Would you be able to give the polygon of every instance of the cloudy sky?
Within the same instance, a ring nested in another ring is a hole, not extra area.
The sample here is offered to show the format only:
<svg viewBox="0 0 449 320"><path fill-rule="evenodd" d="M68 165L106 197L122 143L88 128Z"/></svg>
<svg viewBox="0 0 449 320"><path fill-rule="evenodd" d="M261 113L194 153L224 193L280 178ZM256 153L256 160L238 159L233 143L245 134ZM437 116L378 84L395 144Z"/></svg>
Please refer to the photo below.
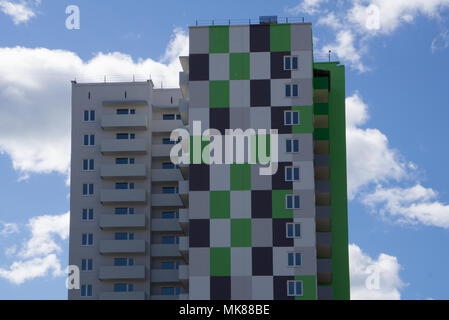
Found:
<svg viewBox="0 0 449 320"><path fill-rule="evenodd" d="M132 79L132 75L151 76L156 85L176 86L180 66L177 57L188 53L188 26L194 24L196 19L245 19L268 15L303 17L314 24L314 54L321 61L329 49L347 68L347 119L351 293L353 299L449 299L449 261L446 248L449 241L449 172L447 168L449 127L445 122L449 115L447 96L447 77L449 66L449 0L297 0L265 2L262 6L260 1L218 1L212 0L168 1L0 0L0 200L0 299L66 299L64 272L68 259L68 232L70 144L70 79L102 80L104 75ZM66 29L66 7L73 4L79 5L81 17L80 30Z"/></svg>

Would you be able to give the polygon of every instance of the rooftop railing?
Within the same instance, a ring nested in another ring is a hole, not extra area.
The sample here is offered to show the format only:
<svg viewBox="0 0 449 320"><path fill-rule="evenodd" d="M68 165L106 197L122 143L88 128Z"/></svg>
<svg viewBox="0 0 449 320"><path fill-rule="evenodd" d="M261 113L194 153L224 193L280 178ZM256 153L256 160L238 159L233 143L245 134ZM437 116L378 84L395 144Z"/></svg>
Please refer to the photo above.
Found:
<svg viewBox="0 0 449 320"><path fill-rule="evenodd" d="M192 26L217 26L238 25L245 25L264 24L264 20L260 18L251 18L247 19L214 19L196 20ZM282 24L291 23L305 23L304 17L277 17L277 21L272 23Z"/></svg>

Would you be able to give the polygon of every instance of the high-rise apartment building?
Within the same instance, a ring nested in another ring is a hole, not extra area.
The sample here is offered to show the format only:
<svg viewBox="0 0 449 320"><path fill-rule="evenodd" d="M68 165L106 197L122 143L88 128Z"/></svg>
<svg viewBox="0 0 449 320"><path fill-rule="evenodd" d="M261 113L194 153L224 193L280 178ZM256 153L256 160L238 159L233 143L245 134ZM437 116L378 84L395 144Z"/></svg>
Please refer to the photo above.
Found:
<svg viewBox="0 0 449 320"><path fill-rule="evenodd" d="M69 299L349 299L345 121L345 88L344 67L336 63L318 63L313 60L312 32L310 23L277 23L275 19L262 19L259 24L190 27L190 56L181 57L180 89L154 89L151 81L123 83L73 83L70 264L80 266L81 290L69 290ZM230 137L230 129L239 129L247 133L245 146L257 153L255 160L245 151L244 163L238 163L237 158L242 152L234 146L230 150L222 139L223 162L208 163L212 138L200 136L205 129L216 129L215 133ZM190 164L172 164L169 152L176 141L170 141L170 134L176 127L190 131ZM262 147L271 160L278 159L273 175L261 175L260 169L266 167L259 152ZM225 156L233 150L232 163L225 161ZM201 124L201 132L193 129L198 120ZM266 133L256 135L260 129L267 129Z"/></svg>

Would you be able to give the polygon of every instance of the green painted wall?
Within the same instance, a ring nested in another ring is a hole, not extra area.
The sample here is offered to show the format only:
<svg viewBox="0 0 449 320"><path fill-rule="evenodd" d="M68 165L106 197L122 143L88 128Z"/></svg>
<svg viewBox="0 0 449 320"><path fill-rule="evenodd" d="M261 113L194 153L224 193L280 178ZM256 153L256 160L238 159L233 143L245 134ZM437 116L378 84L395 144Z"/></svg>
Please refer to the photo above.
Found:
<svg viewBox="0 0 449 320"><path fill-rule="evenodd" d="M291 24L271 24L270 27L270 48L271 52L276 52L291 51Z"/></svg>
<svg viewBox="0 0 449 320"><path fill-rule="evenodd" d="M346 153L345 101L345 67L336 62L329 63L315 63L313 68L324 70L329 70L331 75L331 90L329 93L329 131L330 153L330 172L331 194L331 222L332 244L332 264L333 278L332 282L334 297L337 300L346 300L350 298L349 260L348 247L348 225L347 202L347 176ZM314 85L324 86L325 82L327 87L327 79L325 81L314 79Z"/></svg>
<svg viewBox="0 0 449 320"><path fill-rule="evenodd" d="M231 251L229 247L225 248L210 248L210 276L231 276Z"/></svg>
<svg viewBox="0 0 449 320"><path fill-rule="evenodd" d="M230 191L210 191L210 219L226 219L230 218Z"/></svg>
<svg viewBox="0 0 449 320"><path fill-rule="evenodd" d="M213 26L209 27L209 49L210 53L228 53L229 51L229 27L227 26Z"/></svg>
<svg viewBox="0 0 449 320"><path fill-rule="evenodd" d="M295 297L295 300L316 300L317 298L317 292L316 277L314 276L295 276L295 280L298 281L303 281L303 296L301 296Z"/></svg>
<svg viewBox="0 0 449 320"><path fill-rule="evenodd" d="M289 219L293 218L294 211L290 209L286 209L286 195L293 194L293 190L272 190L272 217L274 218L278 218Z"/></svg>

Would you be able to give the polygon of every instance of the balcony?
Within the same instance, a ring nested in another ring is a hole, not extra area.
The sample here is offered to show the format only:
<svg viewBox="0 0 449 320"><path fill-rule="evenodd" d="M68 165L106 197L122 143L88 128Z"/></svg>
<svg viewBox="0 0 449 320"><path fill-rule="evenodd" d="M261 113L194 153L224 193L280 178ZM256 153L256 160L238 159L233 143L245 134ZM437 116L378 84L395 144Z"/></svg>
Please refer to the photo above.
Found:
<svg viewBox="0 0 449 320"><path fill-rule="evenodd" d="M153 194L152 197L152 206L155 207L183 207L184 205L182 201L180 196L177 194Z"/></svg>
<svg viewBox="0 0 449 320"><path fill-rule="evenodd" d="M100 243L99 250L101 254L144 254L146 251L146 244L144 240L101 240Z"/></svg>
<svg viewBox="0 0 449 320"><path fill-rule="evenodd" d="M182 180L184 181L179 181L178 185L179 187L179 195L184 206L187 207L189 206L189 181L187 180Z"/></svg>
<svg viewBox="0 0 449 320"><path fill-rule="evenodd" d="M188 288L189 276L189 265L180 265L178 271L178 277L184 287Z"/></svg>
<svg viewBox="0 0 449 320"><path fill-rule="evenodd" d="M145 300L146 295L144 291L140 292L105 292L100 294L100 300Z"/></svg>
<svg viewBox="0 0 449 320"><path fill-rule="evenodd" d="M189 245L189 237L179 237L179 242L178 247L179 245L179 250L182 256L188 261Z"/></svg>
<svg viewBox="0 0 449 320"><path fill-rule="evenodd" d="M189 56L181 56L179 57L182 68L184 72L189 72Z"/></svg>
<svg viewBox="0 0 449 320"><path fill-rule="evenodd" d="M184 179L179 169L152 169L152 176L151 178L153 182L164 182L179 181Z"/></svg>
<svg viewBox="0 0 449 320"><path fill-rule="evenodd" d="M188 209L179 209L179 217L178 222L184 232L187 232L189 228L189 213Z"/></svg>
<svg viewBox="0 0 449 320"><path fill-rule="evenodd" d="M177 295L152 295L150 299L153 300L179 300L179 296Z"/></svg>
<svg viewBox="0 0 449 320"><path fill-rule="evenodd" d="M155 132L171 132L176 129L181 128L185 127L184 126L183 122L180 120L153 120L152 123L152 131Z"/></svg>
<svg viewBox="0 0 449 320"><path fill-rule="evenodd" d="M144 204L147 202L146 195L146 189L142 189L124 190L108 189L110 190L101 190L100 199L101 203L106 204L106 203L110 204L129 203L140 204Z"/></svg>
<svg viewBox="0 0 449 320"><path fill-rule="evenodd" d="M182 230L180 225L177 219L152 219L151 228L152 231L157 232L181 232Z"/></svg>
<svg viewBox="0 0 449 320"><path fill-rule="evenodd" d="M99 279L102 280L145 280L145 266L101 266L99 272Z"/></svg>
<svg viewBox="0 0 449 320"><path fill-rule="evenodd" d="M155 244L151 245L151 256L154 257L168 257L172 258L176 257L180 257L181 255L179 251L179 246L176 244Z"/></svg>
<svg viewBox="0 0 449 320"><path fill-rule="evenodd" d="M104 179L129 178L138 179L146 179L147 177L146 166L143 164L130 164L126 165L101 165L101 177Z"/></svg>
<svg viewBox="0 0 449 320"><path fill-rule="evenodd" d="M179 83L181 90L181 91L183 98L188 99L190 98L189 85L189 73L187 72L180 72L179 75Z"/></svg>
<svg viewBox="0 0 449 320"><path fill-rule="evenodd" d="M146 217L142 214L124 215L102 214L100 217L99 225L101 229L111 229L126 228L145 229L146 225Z"/></svg>
<svg viewBox="0 0 449 320"><path fill-rule="evenodd" d="M184 125L188 125L189 121L189 116L188 118L189 112L189 101L185 99L180 99L179 102L179 113L180 111L182 121Z"/></svg>
<svg viewBox="0 0 449 320"><path fill-rule="evenodd" d="M146 130L148 127L148 119L146 115L138 115L134 114L132 115L111 115L103 116L101 120L101 127L106 130L132 129L137 130Z"/></svg>
<svg viewBox="0 0 449 320"><path fill-rule="evenodd" d="M172 145L166 144L168 145L160 144L155 144L153 145L152 146L152 157L170 157L170 153L172 148L174 145Z"/></svg>
<svg viewBox="0 0 449 320"><path fill-rule="evenodd" d="M179 282L178 274L178 270L174 269L172 270L158 269L154 269L156 270L151 270L151 282L154 283L172 283Z"/></svg>
<svg viewBox="0 0 449 320"><path fill-rule="evenodd" d="M138 155L142 154L146 154L148 149L147 146L147 141L143 139L127 140L110 139L102 140L101 147L101 153L105 155L112 154L128 154L126 155L134 154Z"/></svg>

